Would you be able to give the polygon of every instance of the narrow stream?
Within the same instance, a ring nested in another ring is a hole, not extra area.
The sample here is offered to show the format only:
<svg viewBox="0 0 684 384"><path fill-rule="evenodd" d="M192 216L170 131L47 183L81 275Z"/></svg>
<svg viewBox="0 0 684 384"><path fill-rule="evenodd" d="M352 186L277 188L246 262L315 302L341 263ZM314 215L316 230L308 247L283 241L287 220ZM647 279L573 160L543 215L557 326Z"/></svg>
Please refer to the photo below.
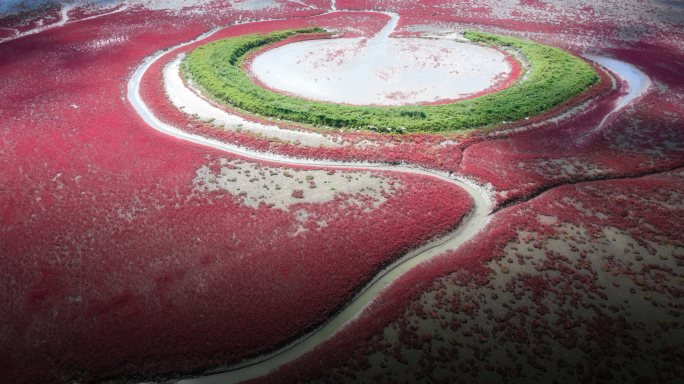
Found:
<svg viewBox="0 0 684 384"><path fill-rule="evenodd" d="M387 170L429 175L453 183L466 190L475 202L473 211L449 238L446 242L426 244L377 274L376 278L352 301L336 316L330 319L322 328L273 354L252 361L242 368L218 374L182 381L182 383L233 383L260 376L283 364L294 360L309 351L332 335L351 319L358 315L377 295L384 288L400 275L416 265L447 250L456 247L475 232L490 211L484 199L476 190L462 182L437 173L401 166L389 166L366 163L345 163L333 161L289 158L282 156L258 152L185 132L162 122L152 114L141 98L139 90L139 83L146 70L166 52L160 52L137 69L128 84L128 98L136 110L148 125L161 132L178 138L257 160L274 161L286 164L332 166L339 168L365 168L379 170ZM200 36L197 41L208 37L216 31ZM173 48L174 49L195 42L191 41Z"/></svg>
<svg viewBox="0 0 684 384"><path fill-rule="evenodd" d="M386 170L429 175L452 183L466 190L473 199L475 207L473 211L455 231L444 239L427 244L413 251L382 271L339 313L316 331L270 355L258 358L226 372L180 381L184 384L234 383L261 376L282 365L298 358L324 341L361 313L364 307L373 301L382 290L398 277L413 267L447 250L456 248L480 228L490 211L482 195L471 186L442 174L401 166L391 166L360 162L345 163L327 160L300 159L259 152L235 145L229 144L188 133L162 122L152 114L141 98L139 91L139 84L143 75L152 64L168 51L157 54L149 59L136 70L128 83L127 96L133 106L148 125L161 132L177 138L249 158L256 161L271 161L285 164L331 166L339 168L363 168L381 170ZM392 21L378 35L382 36L391 33L398 20L398 16L392 15ZM629 76L623 76L629 82L633 81L638 85L631 88L640 90L644 89L644 82ZM201 36L194 40L171 48L172 50L206 38L217 31L212 31ZM619 73L621 69L611 63L605 62L592 58ZM333 1L332 12L336 12ZM622 108L622 103L616 108Z"/></svg>
<svg viewBox="0 0 684 384"><path fill-rule="evenodd" d="M465 240L476 231L489 212L484 200L475 190L457 181L425 172L399 168L389 168L394 171L399 170L417 173L425 173L451 182L465 189L471 196L475 202L475 207L473 212L464 223L459 226L457 235L445 242L435 246L428 245L426 250L418 250L418 255L380 272L379 277L358 296L345 308L322 327L302 341L267 359L248 366L227 372L191 379L183 380L178 383L187 384L230 384L261 376L278 367L294 360L313 349L334 334L361 313L365 307L373 301L381 291L402 274L417 265L441 253L457 247ZM388 169L384 167L368 167L374 169Z"/></svg>
<svg viewBox="0 0 684 384"><path fill-rule="evenodd" d="M315 332L302 340L298 340L270 356L267 356L251 361L248 366L223 373L182 381L182 383L233 383L260 376L285 363L292 361L315 347L333 334L352 318L360 313L362 309L374 299L380 291L400 275L414 266L449 249L456 247L474 232L490 211L484 199L476 190L462 182L437 173L401 166L389 166L366 163L346 163L322 160L296 159L255 151L188 133L162 122L152 114L141 98L139 91L140 80L149 66L162 56L165 52L158 54L142 66L135 72L128 85L128 97L135 109L151 127L171 136L257 160L273 161L286 164L332 166L339 168L363 168L379 170L387 170L428 175L453 183L466 190L474 201L474 210L457 229L455 236L447 237L448 241L437 244L429 243L412 252L395 264L378 273L376 279L364 288L361 293L336 316ZM206 34L199 39L204 39L211 34Z"/></svg>

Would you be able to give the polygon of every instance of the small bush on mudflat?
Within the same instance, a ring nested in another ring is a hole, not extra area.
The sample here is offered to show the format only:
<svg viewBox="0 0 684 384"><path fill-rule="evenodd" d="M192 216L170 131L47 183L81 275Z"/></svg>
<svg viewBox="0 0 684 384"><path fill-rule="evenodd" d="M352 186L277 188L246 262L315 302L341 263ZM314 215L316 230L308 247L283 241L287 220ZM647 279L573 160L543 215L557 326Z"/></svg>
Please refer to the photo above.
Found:
<svg viewBox="0 0 684 384"><path fill-rule="evenodd" d="M242 63L249 53L300 34L309 33L314 37L321 37L322 28L308 28L297 30L277 31L266 35L260 34L247 35L220 40L197 48L189 55L186 70L211 96L232 106L262 115L303 123L333 127L357 127L380 126L395 129L404 126L408 132L449 131L497 125L504 121L515 121L544 113L585 91L599 80L599 76L591 66L580 58L560 49L514 38L470 31L463 34L474 42L513 48L523 53L531 63L532 69L528 79L518 82L504 91L448 104L436 105L390 107L355 106L317 102L276 93L261 87L250 79L242 67Z"/></svg>

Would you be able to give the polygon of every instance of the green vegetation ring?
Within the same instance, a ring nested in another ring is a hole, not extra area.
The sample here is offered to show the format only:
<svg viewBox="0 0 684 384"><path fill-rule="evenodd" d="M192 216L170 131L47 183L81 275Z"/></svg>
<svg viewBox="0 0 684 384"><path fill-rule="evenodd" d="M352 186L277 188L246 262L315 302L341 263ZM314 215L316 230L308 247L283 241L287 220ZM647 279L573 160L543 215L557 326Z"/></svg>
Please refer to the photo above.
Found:
<svg viewBox="0 0 684 384"><path fill-rule="evenodd" d="M464 32L464 36L470 40L504 48L512 48L523 54L531 65L531 71L505 90L478 97L439 105L407 106L355 106L313 101L277 93L263 88L251 80L242 67L243 61L249 53L299 34L326 33L321 27L271 32L270 34L253 34L223 39L199 47L189 54L181 67L184 75L189 77L213 98L220 102L260 115L301 123L334 127L351 127L364 129L370 125L382 128L400 129L407 132L430 132L449 131L496 126L505 121L515 121L542 114L585 91L600 79L598 73L584 60L560 49L514 38L471 31Z"/></svg>

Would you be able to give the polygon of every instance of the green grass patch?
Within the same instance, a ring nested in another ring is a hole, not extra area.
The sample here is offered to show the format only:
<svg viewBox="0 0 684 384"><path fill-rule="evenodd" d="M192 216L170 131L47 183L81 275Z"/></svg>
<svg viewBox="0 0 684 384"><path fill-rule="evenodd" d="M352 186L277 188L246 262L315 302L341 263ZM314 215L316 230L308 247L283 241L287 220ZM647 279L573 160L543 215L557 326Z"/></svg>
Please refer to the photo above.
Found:
<svg viewBox="0 0 684 384"><path fill-rule="evenodd" d="M339 128L344 127L367 129L370 125L382 128L406 128L405 132L432 132L449 131L496 126L505 121L515 121L541 114L582 93L599 80L599 76L590 65L583 60L563 50L520 39L466 30L464 36L472 41L504 48L509 47L518 50L528 59L532 68L525 81L520 80L504 90L472 99L439 105L389 107L357 106L311 101L269 91L254 83L242 69L242 62L249 53L301 33L324 33L320 27L293 30L278 31L267 34L254 34L224 39L196 48L180 68L216 100L255 114L307 124Z"/></svg>

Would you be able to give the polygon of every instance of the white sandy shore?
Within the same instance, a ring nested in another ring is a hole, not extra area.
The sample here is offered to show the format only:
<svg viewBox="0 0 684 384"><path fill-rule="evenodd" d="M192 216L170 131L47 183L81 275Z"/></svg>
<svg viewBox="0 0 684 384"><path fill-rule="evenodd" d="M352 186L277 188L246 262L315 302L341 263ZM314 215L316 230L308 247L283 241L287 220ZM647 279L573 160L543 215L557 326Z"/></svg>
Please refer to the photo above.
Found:
<svg viewBox="0 0 684 384"><path fill-rule="evenodd" d="M326 137L318 133L282 129L275 125L267 125L250 121L238 116L229 113L211 104L186 87L179 75L179 65L183 56L179 55L176 59L165 66L163 74L165 89L173 105L177 108L181 108L188 114L197 114L201 120L215 119L215 125L225 125L225 129L235 130L239 128L263 135L269 138L277 138L293 142L298 141L303 145L312 146L318 146L339 147L339 143L332 140L332 136Z"/></svg>

